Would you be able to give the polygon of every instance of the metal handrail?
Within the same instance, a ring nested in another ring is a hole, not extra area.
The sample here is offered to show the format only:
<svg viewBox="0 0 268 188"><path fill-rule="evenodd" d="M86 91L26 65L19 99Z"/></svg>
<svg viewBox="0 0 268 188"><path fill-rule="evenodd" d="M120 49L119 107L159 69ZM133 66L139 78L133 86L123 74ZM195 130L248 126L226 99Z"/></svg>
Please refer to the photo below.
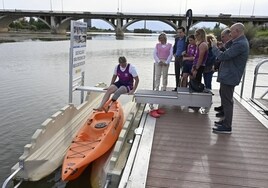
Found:
<svg viewBox="0 0 268 188"><path fill-rule="evenodd" d="M15 175L22 169L23 169L23 166L20 166L17 170L12 173L4 182L2 186L2 188L7 188L8 183L12 180ZM24 180L21 179L19 183L13 187L15 188L19 187L19 186L22 182Z"/></svg>
<svg viewBox="0 0 268 188"><path fill-rule="evenodd" d="M243 94L244 90L245 78L246 70L245 68L243 75L242 74L241 84L240 97L241 98L243 98Z"/></svg>
<svg viewBox="0 0 268 188"><path fill-rule="evenodd" d="M251 98L254 99L255 93L256 88L259 87L263 87L268 88L268 84L267 85L256 85L257 81L258 74L259 75L268 75L268 73L259 73L259 70L262 65L266 63L268 63L268 59L266 59L256 65L254 72L254 78L253 82L252 91ZM261 99L268 93L268 89L267 90L265 93L264 91L264 94L260 97Z"/></svg>

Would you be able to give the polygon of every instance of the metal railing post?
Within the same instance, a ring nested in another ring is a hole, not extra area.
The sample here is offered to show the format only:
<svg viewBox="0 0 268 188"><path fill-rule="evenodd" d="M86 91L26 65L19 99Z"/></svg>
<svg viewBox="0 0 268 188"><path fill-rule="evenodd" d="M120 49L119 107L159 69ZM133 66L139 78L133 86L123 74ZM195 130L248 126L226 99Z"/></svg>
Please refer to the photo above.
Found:
<svg viewBox="0 0 268 188"><path fill-rule="evenodd" d="M245 68L242 80L242 83L240 93L240 98L242 98L243 94L244 87L245 79L246 70Z"/></svg>
<svg viewBox="0 0 268 188"><path fill-rule="evenodd" d="M153 63L153 86L152 90L154 90L155 86L155 63Z"/></svg>
<svg viewBox="0 0 268 188"><path fill-rule="evenodd" d="M266 59L262 61L256 65L254 72L254 78L252 88L251 98L254 99L256 87L268 87L268 85L266 86L260 86L256 85L257 81L257 78L259 74L267 74L268 76L268 73L259 73L259 70L262 65L266 63L268 63L268 59ZM268 92L268 90L263 96L262 94L262 99Z"/></svg>
<svg viewBox="0 0 268 188"><path fill-rule="evenodd" d="M82 72L81 82L81 86L84 86L84 82L85 72ZM81 91L81 96L80 100L81 104L83 103L84 99L84 91Z"/></svg>

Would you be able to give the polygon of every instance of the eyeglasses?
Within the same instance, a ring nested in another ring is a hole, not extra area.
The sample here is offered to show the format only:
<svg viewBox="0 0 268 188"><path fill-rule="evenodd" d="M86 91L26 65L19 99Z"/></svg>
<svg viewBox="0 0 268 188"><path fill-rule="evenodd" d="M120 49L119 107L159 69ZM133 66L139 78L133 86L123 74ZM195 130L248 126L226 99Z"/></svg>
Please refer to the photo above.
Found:
<svg viewBox="0 0 268 188"><path fill-rule="evenodd" d="M195 35L196 36L200 35L200 33L198 32L196 32Z"/></svg>

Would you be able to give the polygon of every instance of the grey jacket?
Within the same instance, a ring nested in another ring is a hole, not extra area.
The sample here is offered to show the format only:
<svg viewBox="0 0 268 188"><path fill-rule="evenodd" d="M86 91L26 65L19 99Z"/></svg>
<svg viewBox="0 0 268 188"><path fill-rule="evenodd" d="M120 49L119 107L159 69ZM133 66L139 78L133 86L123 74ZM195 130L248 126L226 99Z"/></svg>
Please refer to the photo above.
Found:
<svg viewBox="0 0 268 188"><path fill-rule="evenodd" d="M218 49L218 48L213 46L212 51L217 58L218 60L222 61L222 62L219 69L218 76L218 81L221 83L228 85L232 85L234 86L239 85L241 79L245 69L249 53L249 44L247 38L244 36L240 36L240 37L234 40L233 41L232 45L227 50L223 52Z"/></svg>

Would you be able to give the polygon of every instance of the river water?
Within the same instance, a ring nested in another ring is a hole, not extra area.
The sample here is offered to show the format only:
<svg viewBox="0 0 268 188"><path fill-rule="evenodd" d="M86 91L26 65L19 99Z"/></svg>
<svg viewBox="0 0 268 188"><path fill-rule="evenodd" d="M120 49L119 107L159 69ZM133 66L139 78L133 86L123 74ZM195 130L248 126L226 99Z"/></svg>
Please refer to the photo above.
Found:
<svg viewBox="0 0 268 188"><path fill-rule="evenodd" d="M40 128L42 122L68 103L69 49L70 41L53 41L27 40L22 42L4 43L0 43L0 91L1 95L0 100L0 136L1 140L0 145L0 160L1 164L0 175L1 186L4 180L10 173L10 168L16 163L23 152L23 148L25 144L30 143L30 139L37 128ZM152 88L153 50L156 43L158 35L142 36L144 35L126 35L124 40L115 40L114 35L94 35L91 40L87 40L87 46L85 76L85 85L92 86L99 82L110 83L114 67L117 63L118 57L123 55L127 57L128 62L135 65L139 74L140 80L139 88ZM246 97L250 96L254 68L257 63L268 57L267 55L251 55L248 63L247 70ZM174 87L174 77L169 77L169 86ZM173 44L174 40L173 36L169 36L167 41ZM172 65L169 72L174 70ZM78 103L78 96L74 101ZM268 66L266 70L268 73Z"/></svg>

